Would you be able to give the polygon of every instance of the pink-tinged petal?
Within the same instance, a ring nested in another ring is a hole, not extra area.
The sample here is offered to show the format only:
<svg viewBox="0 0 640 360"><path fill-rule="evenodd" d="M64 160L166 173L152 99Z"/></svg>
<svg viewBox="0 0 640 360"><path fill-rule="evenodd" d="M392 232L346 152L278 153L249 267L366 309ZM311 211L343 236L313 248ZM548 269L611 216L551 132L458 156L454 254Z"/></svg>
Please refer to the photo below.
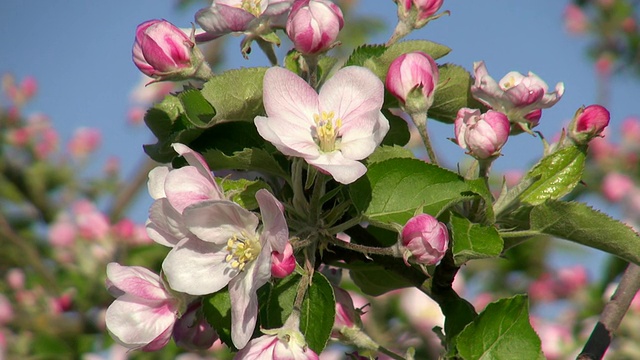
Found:
<svg viewBox="0 0 640 360"><path fill-rule="evenodd" d="M166 176L165 187L166 197L173 207L181 214L187 206L207 200L221 200L221 194L219 189L211 179L203 176L195 166L186 166L181 168L173 170Z"/></svg>
<svg viewBox="0 0 640 360"><path fill-rule="evenodd" d="M105 321L108 329L116 341L129 348L140 348L150 343L163 334L168 329L172 329L176 319L176 315L177 308L168 302L145 302L134 296L126 293L114 301L107 310L105 316Z"/></svg>
<svg viewBox="0 0 640 360"><path fill-rule="evenodd" d="M214 3L211 7L205 8L198 11L195 16L195 20L200 26L204 30L212 37L216 38L232 32L242 32L246 30L249 23L256 18L255 16L241 8Z"/></svg>
<svg viewBox="0 0 640 360"><path fill-rule="evenodd" d="M374 128L374 140L379 146L387 134L390 128L390 125L388 119L381 113L383 112L379 112L378 116L378 120L377 124Z"/></svg>
<svg viewBox="0 0 640 360"><path fill-rule="evenodd" d="M275 345L279 340L277 336L271 335L264 335L252 340L249 344L238 352L234 358L234 360L251 359L274 359L273 355Z"/></svg>
<svg viewBox="0 0 640 360"><path fill-rule="evenodd" d="M173 326L167 328L164 332L160 334L153 340L149 344L145 346L141 349L142 351L151 352L157 351L163 348L170 340L172 336L173 330Z"/></svg>
<svg viewBox="0 0 640 360"><path fill-rule="evenodd" d="M342 125L340 129L340 135L343 136L350 131L360 127L364 127L370 131L373 129L377 119L372 120L370 115L374 110L376 115L380 110L383 102L384 86L377 76L367 69L363 67L350 66L341 69L327 81L321 89L319 96L320 110L325 111L334 111L337 117L342 119Z"/></svg>
<svg viewBox="0 0 640 360"><path fill-rule="evenodd" d="M271 254L271 247L267 244L263 244L259 257L248 267L229 283L229 293L231 301L231 317L232 321L231 332L232 341L237 348L243 348L249 341L254 331L257 318L258 309L257 290L268 281L271 275L271 266L270 262Z"/></svg>
<svg viewBox="0 0 640 360"><path fill-rule="evenodd" d="M143 267L137 266L122 266L118 263L112 262L107 265L107 275L111 286L114 286L122 291L138 298L150 301L166 301L169 297L161 283L158 275Z"/></svg>
<svg viewBox="0 0 640 360"><path fill-rule="evenodd" d="M169 172L169 168L166 166L158 166L151 170L148 175L148 185L147 183L149 193L153 199L158 199L166 197L164 190L164 184L166 176Z"/></svg>
<svg viewBox="0 0 640 360"><path fill-rule="evenodd" d="M171 289L193 295L204 295L213 293L225 287L238 273L238 269L233 269L225 259L227 254L226 245L218 245L192 239L188 239L181 242L169 252L162 265L163 270Z"/></svg>
<svg viewBox="0 0 640 360"><path fill-rule="evenodd" d="M283 253L289 238L289 231L283 211L283 205L270 193L265 189L261 189L256 194L256 198L260 207L262 217L263 227L261 237L267 240L273 250Z"/></svg>
<svg viewBox="0 0 640 360"><path fill-rule="evenodd" d="M361 163L355 160L347 159L338 151L334 151L334 152L323 154L319 157L315 159L307 159L308 163L316 167L322 171L329 174L338 182L345 185L353 182L366 173L366 167Z"/></svg>
<svg viewBox="0 0 640 360"><path fill-rule="evenodd" d="M313 115L319 113L318 108L318 95L315 90L296 74L286 69L278 67L272 67L266 71L264 78L264 87L263 98L265 110L269 119L274 118L278 118L301 127L308 128L315 125L313 119Z"/></svg>
<svg viewBox="0 0 640 360"><path fill-rule="evenodd" d="M254 235L259 222L259 220L256 215L232 202L219 200L211 200L192 205L185 209L183 215L187 228L200 239L206 242L217 244L226 245L228 240L234 236L243 232Z"/></svg>
<svg viewBox="0 0 640 360"><path fill-rule="evenodd" d="M181 240L188 237L189 233L184 224L182 215L176 211L165 197L154 202L151 206L149 212L149 220L146 225L147 233L151 239L160 244L165 246L172 247L176 245Z"/></svg>
<svg viewBox="0 0 640 360"><path fill-rule="evenodd" d="M339 149L345 158L353 160L361 160L369 156L379 144L376 137L376 133L382 133L379 131L380 125L385 126L385 123L388 132L388 121L382 116L384 119L382 124L379 123L381 113L378 111L372 111L372 112L363 116L363 120L363 121L372 122L372 128L362 127L358 128L354 127L351 131L345 132L341 140ZM368 119L364 119L366 116Z"/></svg>
<svg viewBox="0 0 640 360"><path fill-rule="evenodd" d="M479 62L474 62L475 83L471 88L474 97L486 105L490 105L492 103L494 98L502 98L504 94L503 90L499 85L488 73L484 60Z"/></svg>
<svg viewBox="0 0 640 360"><path fill-rule="evenodd" d="M295 118L290 118L262 117L258 116L254 120L257 130L262 137L273 144L280 151L286 155L300 157L319 156L318 146L313 139L312 135L311 125L301 121L295 121Z"/></svg>
<svg viewBox="0 0 640 360"><path fill-rule="evenodd" d="M172 146L176 152L180 155L184 157L188 164L196 168L201 175L205 178L209 180L213 187L212 199L224 199L222 191L217 184L207 163L202 155L194 151L187 146L183 144L178 143L174 143Z"/></svg>

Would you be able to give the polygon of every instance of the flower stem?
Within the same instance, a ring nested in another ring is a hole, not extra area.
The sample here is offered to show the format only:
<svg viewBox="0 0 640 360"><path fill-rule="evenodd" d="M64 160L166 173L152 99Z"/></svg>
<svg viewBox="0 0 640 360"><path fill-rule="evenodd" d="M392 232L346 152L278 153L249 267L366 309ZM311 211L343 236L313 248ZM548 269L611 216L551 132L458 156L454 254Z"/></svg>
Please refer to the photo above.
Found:
<svg viewBox="0 0 640 360"><path fill-rule="evenodd" d="M403 21L399 21L396 26L392 35L385 45L387 47L389 47L410 33L413 29L413 28L409 26L406 22Z"/></svg>
<svg viewBox="0 0 640 360"><path fill-rule="evenodd" d="M405 360L402 356L398 355L382 346L378 346L378 351L388 356L393 359L400 360Z"/></svg>
<svg viewBox="0 0 640 360"><path fill-rule="evenodd" d="M418 129L421 137L425 146L429 159L432 164L439 166L439 164L435 153L430 140L427 128L427 113L425 112L423 113L415 113L410 115L414 123Z"/></svg>
<svg viewBox="0 0 640 360"><path fill-rule="evenodd" d="M373 247L362 245L349 243L335 238L336 237L329 237L328 240L331 244L350 250L352 250L366 255L371 254L391 256L400 258L402 256L399 250L394 246L382 248L378 247Z"/></svg>
<svg viewBox="0 0 640 360"><path fill-rule="evenodd" d="M306 56L302 56L307 66L307 81L312 88L316 89L318 85L318 59L317 55L310 55Z"/></svg>
<svg viewBox="0 0 640 360"><path fill-rule="evenodd" d="M262 39L258 38L257 37L256 41L261 49L265 54L273 67L278 65L278 59L275 53L274 49L273 44Z"/></svg>

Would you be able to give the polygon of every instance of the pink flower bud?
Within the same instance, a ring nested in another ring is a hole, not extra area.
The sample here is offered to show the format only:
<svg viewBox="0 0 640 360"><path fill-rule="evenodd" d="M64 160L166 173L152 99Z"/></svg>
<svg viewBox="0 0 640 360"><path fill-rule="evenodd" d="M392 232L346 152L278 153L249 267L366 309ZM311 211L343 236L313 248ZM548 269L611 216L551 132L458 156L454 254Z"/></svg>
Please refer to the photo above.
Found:
<svg viewBox="0 0 640 360"><path fill-rule="evenodd" d="M355 309L352 299L348 292L336 286L333 286L336 301L335 306L336 313L333 327L333 331L339 333L344 327L351 328L359 324L360 322L359 316ZM334 337L338 337L338 335L334 335Z"/></svg>
<svg viewBox="0 0 640 360"><path fill-rule="evenodd" d="M407 247L408 253L405 253L405 263L410 255L417 263L428 265L433 265L439 262L443 258L449 243L449 235L446 226L431 215L425 214L420 214L410 219L403 228L401 241L403 246Z"/></svg>
<svg viewBox="0 0 640 360"><path fill-rule="evenodd" d="M139 25L136 30L136 35L133 50L133 60L135 65L146 75L160 81L165 80L180 80L199 76L200 67L205 72L210 70L203 60L203 56L195 46L195 43L181 30L166 20L150 20Z"/></svg>
<svg viewBox="0 0 640 360"><path fill-rule="evenodd" d="M6 280L10 288L14 290L20 290L24 289L25 283L25 275L24 271L20 268L11 268L7 273Z"/></svg>
<svg viewBox="0 0 640 360"><path fill-rule="evenodd" d="M400 55L391 63L386 78L385 84L390 93L396 97L404 105L406 112L413 113L425 112L432 106L435 91L439 78L439 73L437 65L433 59L428 55L422 52L414 52Z"/></svg>
<svg viewBox="0 0 640 360"><path fill-rule="evenodd" d="M507 141L509 134L510 124L508 118L502 113L490 110L486 114L481 114L480 110L476 110L467 108L462 108L458 112L454 125L455 136L458 143L462 148L467 150L469 154L479 159L486 159L498 155L502 147Z"/></svg>
<svg viewBox="0 0 640 360"><path fill-rule="evenodd" d="M296 0L289 15L286 25L286 30L287 34L292 41L296 49L303 54L317 54L328 50L333 46L344 23L342 12L339 7L330 1L326 0Z"/></svg>
<svg viewBox="0 0 640 360"><path fill-rule="evenodd" d="M102 139L102 135L98 129L92 128L77 128L68 144L68 150L72 157L78 159L83 159L96 150L100 145Z"/></svg>
<svg viewBox="0 0 640 360"><path fill-rule="evenodd" d="M575 141L579 143L587 143L596 136L600 136L609 123L610 119L610 114L608 110L602 106L598 105L591 105L584 108L580 108L576 113L572 122L569 126L569 136Z"/></svg>
<svg viewBox="0 0 640 360"><path fill-rule="evenodd" d="M208 350L218 338L218 336L215 331L206 320L201 310L201 301L196 301L189 306L186 313L184 314L175 322L173 330L173 338L177 346L185 349L194 351L201 350Z"/></svg>
<svg viewBox="0 0 640 360"><path fill-rule="evenodd" d="M288 241L282 254L274 250L271 255L271 276L278 278L283 278L287 276L293 272L295 268L296 264L295 258L291 244Z"/></svg>
<svg viewBox="0 0 640 360"><path fill-rule="evenodd" d="M608 173L604 178L602 184L602 192L604 197L609 201L614 203L618 202L624 198L629 192L634 187L633 180L627 176L619 173Z"/></svg>

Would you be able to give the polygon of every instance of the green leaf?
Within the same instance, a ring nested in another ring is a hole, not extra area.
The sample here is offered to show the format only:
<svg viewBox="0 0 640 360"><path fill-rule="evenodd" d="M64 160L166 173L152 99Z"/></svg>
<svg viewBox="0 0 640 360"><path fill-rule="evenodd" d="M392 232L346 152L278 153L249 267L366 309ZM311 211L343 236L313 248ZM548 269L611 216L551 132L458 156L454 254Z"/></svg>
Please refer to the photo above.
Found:
<svg viewBox="0 0 640 360"><path fill-rule="evenodd" d="M428 117L445 123L454 123L458 110L464 107L483 109L486 108L472 96L470 89L473 82L470 74L461 66L450 64L439 65L439 81L435 91L434 100L433 104L428 112Z"/></svg>
<svg viewBox="0 0 640 360"><path fill-rule="evenodd" d="M405 159L394 158L369 165L367 174L349 186L350 195L356 208L371 221L375 223L386 224L394 223L403 224L414 215L415 209L420 209L425 213L437 215L453 204L474 195L462 177L450 171L417 159Z"/></svg>
<svg viewBox="0 0 640 360"><path fill-rule="evenodd" d="M178 97L182 103L185 111L185 118L194 126L200 128L206 128L212 126L213 122L212 120L216 112L209 102L205 99L200 91L192 88L193 89L188 89L178 94Z"/></svg>
<svg viewBox="0 0 640 360"><path fill-rule="evenodd" d="M382 142L382 145L397 145L404 146L409 142L411 134L407 123L405 120L398 116L393 115L388 109L383 108L382 112L389 121L390 127L389 131L386 135Z"/></svg>
<svg viewBox="0 0 640 360"><path fill-rule="evenodd" d="M369 165L391 159L398 158L409 158L414 159L415 157L413 153L409 150L401 146L393 145L395 146L383 146L379 147L368 157L366 161L368 165Z"/></svg>
<svg viewBox="0 0 640 360"><path fill-rule="evenodd" d="M225 287L224 289L210 295L205 296L202 301L202 307L204 315L208 322L210 324L214 327L219 336L220 340L232 349L235 349L231 337L231 302L228 288Z"/></svg>
<svg viewBox="0 0 640 360"><path fill-rule="evenodd" d="M572 202L548 201L543 204L533 207L530 214L530 222L531 230L558 237L607 252L634 263L640 265L640 238L636 232L626 225L582 203Z"/></svg>
<svg viewBox="0 0 640 360"><path fill-rule="evenodd" d="M350 269L349 274L354 283L366 294L373 296L378 296L393 290L414 286L415 285L393 272L390 271L383 266L370 262L365 263L365 262L356 261L350 263L351 268Z"/></svg>
<svg viewBox="0 0 640 360"><path fill-rule="evenodd" d="M353 66L351 65L359 66L363 66L368 59L381 56L387 49L384 45L373 45L367 44L357 47L352 53L346 62L344 66Z"/></svg>
<svg viewBox="0 0 640 360"><path fill-rule="evenodd" d="M247 170L254 170L272 174L284 178L289 176L287 172L283 170L280 165L269 152L263 149L255 148L247 148L235 152L230 156L225 154L221 151L216 149L202 151L202 154L210 165L212 170L228 169Z"/></svg>
<svg viewBox="0 0 640 360"><path fill-rule="evenodd" d="M484 360L495 359L544 359L541 349L541 341L531 326L529 320L527 296L517 295L511 298L502 299L496 302L489 304L481 314L458 335L456 342L460 356L465 359L480 359Z"/></svg>
<svg viewBox="0 0 640 360"><path fill-rule="evenodd" d="M261 189L271 190L268 184L263 181L257 180L252 181L245 179L232 180L226 179L220 179L219 181L225 195L230 197L231 200L246 209L251 210L257 209L259 206L255 197L256 192Z"/></svg>
<svg viewBox="0 0 640 360"><path fill-rule="evenodd" d="M549 199L553 200L558 199L572 191L579 182L582 176L585 165L586 151L586 147L570 146L554 152L542 158L527 174L524 179L539 178L529 188L522 193L521 198L521 202L533 205L538 205Z"/></svg>
<svg viewBox="0 0 640 360"><path fill-rule="evenodd" d="M456 266L460 266L470 260L474 259L493 258L499 256L503 249L503 241L494 226L486 226L472 223L467 219L458 214L453 213L450 219L453 246L452 248L454 259Z"/></svg>
<svg viewBox="0 0 640 360"><path fill-rule="evenodd" d="M335 299L332 286L326 278L320 272L314 272L312 283L308 289L301 308L300 329L305 336L308 346L315 352L319 354L324 348L330 336L335 317ZM284 323L291 313L295 299L298 286L301 278L300 274L294 273L274 284L269 284L258 291L260 306L260 322L262 328L269 329L282 327Z"/></svg>
<svg viewBox="0 0 640 360"><path fill-rule="evenodd" d="M258 68L245 68L234 70L230 70L214 77L206 82L201 92L204 97L215 109L217 113L212 120L214 124L223 121L252 121L256 115L264 113L262 98L263 90L263 80L264 74L268 68L264 67Z"/></svg>

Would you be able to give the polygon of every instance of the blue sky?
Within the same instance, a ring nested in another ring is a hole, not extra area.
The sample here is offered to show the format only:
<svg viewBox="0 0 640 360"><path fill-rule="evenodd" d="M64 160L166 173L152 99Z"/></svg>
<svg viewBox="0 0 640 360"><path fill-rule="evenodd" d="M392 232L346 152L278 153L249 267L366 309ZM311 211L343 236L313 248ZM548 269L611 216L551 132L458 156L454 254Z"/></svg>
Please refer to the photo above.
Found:
<svg viewBox="0 0 640 360"><path fill-rule="evenodd" d="M5 30L0 33L0 73L11 72L19 78L29 75L35 76L39 84L38 96L27 109L27 113L36 111L48 114L64 140L68 139L76 127L84 126L100 128L104 134L103 145L96 159L100 167L109 154L121 157L124 174L131 173L142 156L142 144L153 142L149 131L143 127L132 129L126 122L130 91L139 80L139 73L131 61L131 51L136 25L151 18L164 18L181 27L189 27L198 5L178 12L171 0L101 1L71 0L59 1L3 0L0 4L0 22ZM567 2L556 0L522 1L508 0L492 0L474 1L446 0L443 9L451 10L451 16L443 17L408 37L428 39L451 47L454 51L439 61L459 64L470 70L474 61L484 60L491 75L497 80L511 70L523 72L533 71L553 88L557 82L563 81L566 88L564 97L554 108L544 111L539 128L549 139L569 120L577 108L596 102L596 78L593 66L585 57L585 40L567 35L562 26L562 11ZM636 107L640 86L637 78L622 77L613 79L610 108L613 126L615 130L626 116L640 114ZM525 134L510 140L503 151L506 155L497 161L495 167L500 170L525 167L540 156L542 149L539 140ZM359 12L379 16L384 19L388 29L373 42L385 42L395 25L395 6L391 0L361 0ZM437 150L449 154L446 158L451 166L464 157L463 151L445 139L454 135L451 127L435 123L430 126ZM266 65L266 58L255 50L248 62L239 55L239 37L228 42L226 67ZM131 216L138 221L144 221L151 199L143 193Z"/></svg>

